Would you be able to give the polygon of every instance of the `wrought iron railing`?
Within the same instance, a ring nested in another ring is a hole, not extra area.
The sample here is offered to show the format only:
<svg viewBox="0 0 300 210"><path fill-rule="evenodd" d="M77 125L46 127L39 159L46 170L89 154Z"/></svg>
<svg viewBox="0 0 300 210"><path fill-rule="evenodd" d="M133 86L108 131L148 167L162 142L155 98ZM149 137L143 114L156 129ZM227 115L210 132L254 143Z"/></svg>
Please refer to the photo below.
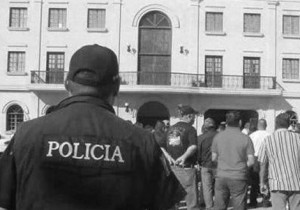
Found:
<svg viewBox="0 0 300 210"><path fill-rule="evenodd" d="M196 74L161 72L120 72L121 80L121 85L162 85L176 87L189 87L212 88L235 89L259 89L263 90L272 89L282 89L276 81L276 77L264 76L253 76L231 75ZM59 71L31 71L31 84L63 84L66 77L67 72Z"/></svg>
<svg viewBox="0 0 300 210"><path fill-rule="evenodd" d="M31 83L34 84L63 84L67 74L68 73L64 71L60 71L58 70L56 71L31 71Z"/></svg>

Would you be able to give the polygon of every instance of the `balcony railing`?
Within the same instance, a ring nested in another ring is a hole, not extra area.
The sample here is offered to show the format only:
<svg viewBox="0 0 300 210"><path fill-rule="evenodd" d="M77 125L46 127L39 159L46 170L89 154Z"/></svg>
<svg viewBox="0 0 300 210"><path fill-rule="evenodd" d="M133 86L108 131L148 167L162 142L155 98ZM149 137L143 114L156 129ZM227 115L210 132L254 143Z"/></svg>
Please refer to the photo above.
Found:
<svg viewBox="0 0 300 210"><path fill-rule="evenodd" d="M181 73L153 72L120 72L121 80L121 85L162 85L176 87L189 87L212 88L235 89L258 89L262 90L275 89L282 89L276 81L276 77L262 76L252 76L230 75L194 74ZM59 71L31 71L31 84L63 84L67 74L67 72Z"/></svg>
<svg viewBox="0 0 300 210"><path fill-rule="evenodd" d="M64 84L64 81L66 77L67 73L66 71L62 71L56 70L58 71L31 71L31 83L34 84Z"/></svg>

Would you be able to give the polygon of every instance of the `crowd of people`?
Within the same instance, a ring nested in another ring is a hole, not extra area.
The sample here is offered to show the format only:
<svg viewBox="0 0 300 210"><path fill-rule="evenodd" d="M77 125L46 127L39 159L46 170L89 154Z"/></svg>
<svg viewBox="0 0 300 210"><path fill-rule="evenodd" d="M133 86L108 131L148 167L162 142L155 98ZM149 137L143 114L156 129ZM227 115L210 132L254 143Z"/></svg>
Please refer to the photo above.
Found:
<svg viewBox="0 0 300 210"><path fill-rule="evenodd" d="M169 162L174 173L187 192L185 200L187 209L216 209L227 209L230 200L234 209L241 209L261 207L271 207L273 202L273 209L300 209L299 185L300 179L299 156L300 148L300 140L297 128L300 124L295 124L291 130L291 116L287 113L279 114L276 118L276 129L274 133L266 132L267 122L264 118L256 121L246 122L242 128L241 117L239 111L231 111L226 114L226 122L221 122L218 126L213 118L205 118L202 128L201 133L198 137L196 131L192 126L197 112L191 106L179 106L180 121L170 127L162 121L157 121L155 128L151 131ZM279 134L284 136L278 137ZM260 205L257 200L261 201Z"/></svg>
<svg viewBox="0 0 300 210"><path fill-rule="evenodd" d="M84 46L76 51L71 58L65 87L70 96L51 108L46 116L21 123L0 160L0 210L103 210L164 210L176 208L179 202L184 199L188 210L196 210L200 208L198 194L203 194L205 209L226 210L231 199L234 210L242 210L247 208L247 195L249 182L251 186L250 205L256 206L258 193L263 194L263 205L270 205L269 196L274 210L284 210L288 204L290 210L300 210L300 134L289 131L290 117L288 113L279 114L276 118L276 131L271 134L266 132L267 121L261 118L255 127L250 123L242 131L239 111L231 111L226 114L226 122L221 122L218 128L214 119L210 118L205 119L201 135L197 136L197 132L193 125L198 112L190 106L186 105L179 106L180 121L173 125L167 120L157 122L155 128L136 123L135 126L116 116L112 105L119 91L120 81L117 57L111 49L96 44ZM201 190L197 181L201 181Z"/></svg>

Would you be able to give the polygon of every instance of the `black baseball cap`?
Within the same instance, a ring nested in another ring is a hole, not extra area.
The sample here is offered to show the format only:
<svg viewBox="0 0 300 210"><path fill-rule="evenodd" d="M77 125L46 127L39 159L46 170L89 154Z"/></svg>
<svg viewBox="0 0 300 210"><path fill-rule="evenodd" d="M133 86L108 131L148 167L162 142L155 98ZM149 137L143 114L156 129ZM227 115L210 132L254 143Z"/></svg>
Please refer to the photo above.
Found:
<svg viewBox="0 0 300 210"><path fill-rule="evenodd" d="M179 108L179 110L182 116L190 114L199 114L199 112L193 109L191 106L187 105L180 105Z"/></svg>
<svg viewBox="0 0 300 210"><path fill-rule="evenodd" d="M67 77L67 79L83 85L92 86L96 87L105 85L114 84L119 78L119 70L117 57L115 53L109 48L95 44L93 45L87 45L82 47L74 53L70 61L69 70ZM79 77L75 75L82 71L87 71L93 74L84 74Z"/></svg>

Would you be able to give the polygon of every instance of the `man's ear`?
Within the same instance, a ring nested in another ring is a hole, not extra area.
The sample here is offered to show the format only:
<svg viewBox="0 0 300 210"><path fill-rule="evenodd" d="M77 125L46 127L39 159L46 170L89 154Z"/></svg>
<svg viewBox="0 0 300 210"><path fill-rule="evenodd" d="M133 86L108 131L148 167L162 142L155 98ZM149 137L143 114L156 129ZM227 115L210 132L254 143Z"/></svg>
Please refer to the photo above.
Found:
<svg viewBox="0 0 300 210"><path fill-rule="evenodd" d="M113 96L117 96L119 92L120 85L121 79L119 76L116 80L114 85L113 86Z"/></svg>
<svg viewBox="0 0 300 210"><path fill-rule="evenodd" d="M69 80L67 78L64 82L65 89L69 92Z"/></svg>

